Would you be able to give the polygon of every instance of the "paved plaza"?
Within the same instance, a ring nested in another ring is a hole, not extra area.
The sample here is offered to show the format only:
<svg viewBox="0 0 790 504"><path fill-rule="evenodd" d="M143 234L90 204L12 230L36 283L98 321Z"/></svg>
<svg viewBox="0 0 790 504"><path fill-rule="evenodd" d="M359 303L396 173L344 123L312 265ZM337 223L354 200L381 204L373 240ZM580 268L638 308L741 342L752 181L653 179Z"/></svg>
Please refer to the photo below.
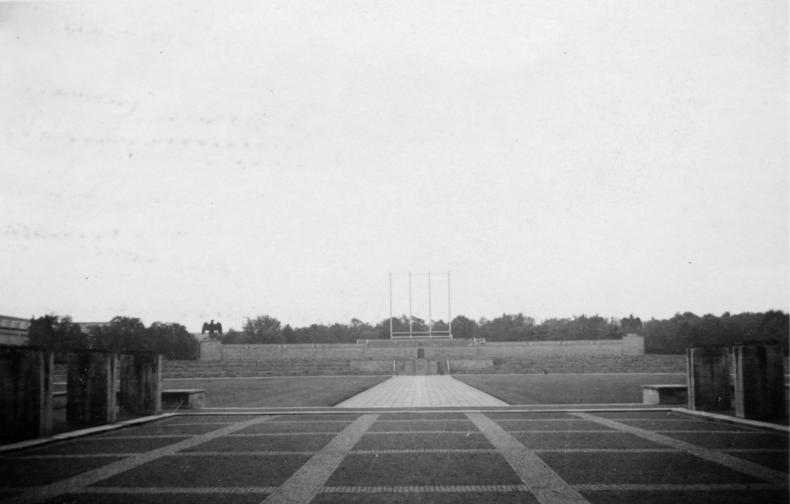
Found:
<svg viewBox="0 0 790 504"><path fill-rule="evenodd" d="M509 406L449 377L395 377L334 407L259 409L250 413L234 408L167 414L147 422L17 449L0 448L0 502L17 503L306 503L518 503L575 504L634 503L786 503L788 499L788 428L706 416L681 410L608 407L600 405L595 409L580 407Z"/></svg>
<svg viewBox="0 0 790 504"><path fill-rule="evenodd" d="M477 411L342 412L327 407L322 413L290 415L179 415L136 426L0 455L3 502L97 503L215 503L458 502L463 503L498 502L593 503L625 502L787 503L788 437L786 432L718 421L670 411L521 411L511 408Z"/></svg>

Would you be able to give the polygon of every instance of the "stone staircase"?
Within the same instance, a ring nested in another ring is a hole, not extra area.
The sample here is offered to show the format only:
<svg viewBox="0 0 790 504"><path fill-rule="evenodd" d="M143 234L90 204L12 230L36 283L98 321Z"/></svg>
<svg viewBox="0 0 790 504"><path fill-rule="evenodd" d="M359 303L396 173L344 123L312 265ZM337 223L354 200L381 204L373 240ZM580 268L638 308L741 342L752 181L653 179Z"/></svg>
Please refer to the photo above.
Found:
<svg viewBox="0 0 790 504"><path fill-rule="evenodd" d="M253 362L243 361L225 361L221 362L193 361L165 361L163 368L163 379L192 378L243 377L288 376L356 375L363 374L374 374L370 372L363 373L352 368L348 360L292 360L270 360Z"/></svg>
<svg viewBox="0 0 790 504"><path fill-rule="evenodd" d="M667 355L647 354L639 356L543 356L532 359L494 359L491 367L485 370L471 370L465 371L451 366L451 374L474 374L491 373L504 374L563 373L686 373L686 355Z"/></svg>
<svg viewBox="0 0 790 504"><path fill-rule="evenodd" d="M463 370L458 367L451 366L450 374L477 374L494 373L498 374L555 373L686 373L686 355L663 355L649 354L640 356L569 356L537 357L533 359L519 359L515 360L493 359L493 365L484 369L475 369ZM353 366L350 360L308 360L285 359L252 362L242 361L165 361L162 375L164 379L185 378L247 377L284 376L359 375L368 374L393 374L392 361L388 361L379 367L365 367ZM410 362L396 363L396 374L437 374L437 370L431 373L426 370L408 369Z"/></svg>
<svg viewBox="0 0 790 504"><path fill-rule="evenodd" d="M163 379L192 378L215 378L285 376L360 375L383 374L439 374L438 370L415 370L416 362L400 361L393 367L392 361L382 361L380 366L354 366L350 360L317 360L281 359L252 362L244 361L163 361ZM499 374L568 373L686 373L686 355L664 355L649 354L641 356L569 356L537 357L533 359L489 359L490 365L465 370L451 365L450 374ZM66 365L57 364L53 376L55 382L66 382Z"/></svg>

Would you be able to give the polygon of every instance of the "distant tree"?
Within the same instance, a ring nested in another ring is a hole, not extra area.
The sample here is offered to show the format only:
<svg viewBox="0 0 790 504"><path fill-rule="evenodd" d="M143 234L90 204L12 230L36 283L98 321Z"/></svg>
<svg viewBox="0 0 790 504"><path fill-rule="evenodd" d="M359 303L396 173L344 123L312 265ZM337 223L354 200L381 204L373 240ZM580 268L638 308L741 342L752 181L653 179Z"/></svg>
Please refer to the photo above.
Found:
<svg viewBox="0 0 790 504"><path fill-rule="evenodd" d="M282 331L282 339L286 342L284 343L290 344L297 343L296 338L296 334L294 330L290 325L286 324Z"/></svg>
<svg viewBox="0 0 790 504"><path fill-rule="evenodd" d="M457 315L452 321L452 332L454 338L465 339L472 339L476 337L478 326L477 322L468 318L463 315Z"/></svg>
<svg viewBox="0 0 790 504"><path fill-rule="evenodd" d="M345 339L349 342L356 342L357 340L370 339L374 339L378 338L378 334L375 328L371 325L356 318L352 318L348 326L349 336Z"/></svg>
<svg viewBox="0 0 790 504"><path fill-rule="evenodd" d="M489 341L524 341L531 338L535 323L533 318L524 316L522 313L514 314L508 314L504 313L500 316L491 320L481 319L476 333L478 337L484 338Z"/></svg>
<svg viewBox="0 0 790 504"><path fill-rule="evenodd" d="M250 343L245 333L231 328L223 333L223 335L219 336L221 343L226 344L235 344Z"/></svg>
<svg viewBox="0 0 790 504"><path fill-rule="evenodd" d="M75 324L69 316L60 317L52 314L36 318L32 318L28 330L28 341L30 345L42 347L54 351L58 362L64 361L66 352L79 349L89 348L88 336L82 332L79 324Z"/></svg>
<svg viewBox="0 0 790 504"><path fill-rule="evenodd" d="M410 329L409 317L406 315L402 315L398 317L392 317L391 321L392 325L392 331L396 333L408 333ZM428 328L426 322L422 319L418 317L412 317L411 324L411 328L412 332L427 332ZM390 338L390 319L388 318L382 321L379 325L379 332L382 338Z"/></svg>
<svg viewBox="0 0 790 504"><path fill-rule="evenodd" d="M199 354L199 342L183 325L175 323L170 323L154 322L148 329L148 337L153 343L153 350L163 355L165 358L173 360L189 360L196 359Z"/></svg>
<svg viewBox="0 0 790 504"><path fill-rule="evenodd" d="M647 353L682 353L691 344L731 344L743 341L779 341L787 353L788 314L780 311L770 311L763 313L724 314L720 317L710 314L700 317L690 312L676 314L671 318L663 320L652 319L646 322L632 315L621 320L604 318L598 315L547 319L537 324L534 319L523 314L504 314L491 320L482 318L477 322L462 315L456 316L452 323L453 337L458 338L485 338L491 341L523 341L619 339L628 332L637 332L645 336L645 345ZM394 332L409 333L409 317L405 315L385 319L373 326L354 317L348 324L312 324L306 327L282 327L278 320L266 314L246 321L243 331L228 330L221 338L222 343L346 343L360 340L390 337L390 323ZM411 322L413 332L427 332L427 323L415 316ZM443 320L433 322L433 330L444 330L447 326Z"/></svg>
<svg viewBox="0 0 790 504"><path fill-rule="evenodd" d="M134 317L116 316L105 326L99 326L91 328L93 343L95 347L118 353L138 351L155 351L156 347L154 339L139 318Z"/></svg>
<svg viewBox="0 0 790 504"><path fill-rule="evenodd" d="M448 323L441 319L436 321L432 321L431 325L431 329L433 332L444 331L444 332L448 331Z"/></svg>
<svg viewBox="0 0 790 504"><path fill-rule="evenodd" d="M279 344L284 343L280 321L273 317L266 315L260 315L253 319L247 318L243 328L243 330L250 343L275 344Z"/></svg>

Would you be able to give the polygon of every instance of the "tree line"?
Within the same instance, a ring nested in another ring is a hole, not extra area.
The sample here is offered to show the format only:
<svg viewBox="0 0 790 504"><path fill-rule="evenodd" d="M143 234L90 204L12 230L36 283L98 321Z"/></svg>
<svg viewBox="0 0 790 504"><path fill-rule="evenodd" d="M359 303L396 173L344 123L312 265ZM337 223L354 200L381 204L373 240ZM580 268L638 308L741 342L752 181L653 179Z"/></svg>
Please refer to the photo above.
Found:
<svg viewBox="0 0 790 504"><path fill-rule="evenodd" d="M645 337L646 353L683 353L688 346L719 344L725 345L749 341L775 341L781 343L787 354L788 346L789 316L781 310L768 312L697 316L689 311L664 320L654 319L643 321L634 315L620 319L581 315L570 318L551 318L538 322L534 318L521 314L504 314L495 318L474 320L460 314L451 320L453 338L483 338L488 341L542 341L618 339L629 333L636 333ZM254 318L248 318L241 330L230 329L220 338L223 343L272 344L350 343L366 339L388 339L390 332L390 318L373 325L354 318L349 324L335 323L330 325L314 324L304 327L292 327L269 315L261 315ZM409 331L409 318L403 315L392 319L393 332ZM412 332L424 332L428 330L427 322L415 317L411 322ZM432 321L431 331L447 331L447 321Z"/></svg>
<svg viewBox="0 0 790 504"><path fill-rule="evenodd" d="M473 320L461 314L452 319L453 338L482 339L489 341L542 341L618 339L631 332L645 336L645 350L649 353L681 354L690 346L760 341L780 343L788 354L789 314L774 310L765 312L698 316L690 312L675 315L667 319L652 319L644 321L634 315L620 319L581 315L570 318L550 318L540 322L523 314L503 314L497 318ZM155 351L170 359L196 359L199 354L199 341L181 324L156 322L146 327L139 318L115 316L109 323L82 328L68 316L46 315L32 319L28 330L29 344L53 349L60 360L68 350L88 348L103 349L118 353L133 351ZM359 340L374 339L388 339L390 335L390 318L373 325L354 318L349 323L313 324L303 327L292 327L267 314L247 319L240 330L230 329L218 338L224 344L312 344L355 343ZM392 319L393 331L404 332L409 330L409 318L404 315ZM429 328L425 320L414 317L411 321L412 332L425 332ZM447 331L448 323L440 320L431 323L431 331Z"/></svg>
<svg viewBox="0 0 790 504"><path fill-rule="evenodd" d="M51 314L32 319L28 331L28 344L50 349L55 352L57 361L63 362L68 351L83 349L99 349L118 353L140 351L151 351L162 354L167 359L189 360L199 358L199 342L182 324L174 323L154 322L147 328L139 318L116 316L107 324L94 325L84 328L72 321L71 317Z"/></svg>

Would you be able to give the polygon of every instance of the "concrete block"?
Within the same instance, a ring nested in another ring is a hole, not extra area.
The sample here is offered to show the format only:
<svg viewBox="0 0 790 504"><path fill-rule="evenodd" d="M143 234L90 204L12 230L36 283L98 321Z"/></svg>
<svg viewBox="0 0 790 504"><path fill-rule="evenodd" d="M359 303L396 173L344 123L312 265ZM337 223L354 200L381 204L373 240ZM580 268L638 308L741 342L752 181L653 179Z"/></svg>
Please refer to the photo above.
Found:
<svg viewBox="0 0 790 504"><path fill-rule="evenodd" d="M52 393L53 389L52 375L54 362L52 352L36 348L16 346L0 346L0 437L10 440L49 436L52 431L53 419L52 415L53 405Z"/></svg>
<svg viewBox="0 0 790 504"><path fill-rule="evenodd" d="M207 361L218 361L223 359L223 350L221 342L216 340L200 341L200 360Z"/></svg>
<svg viewBox="0 0 790 504"><path fill-rule="evenodd" d="M688 401L687 386L678 384L660 384L656 385L642 385L642 390L643 404L655 405L660 404L687 404Z"/></svg>
<svg viewBox="0 0 790 504"><path fill-rule="evenodd" d="M161 396L164 409L203 409L205 401L205 391L202 389L173 389L162 391Z"/></svg>
<svg viewBox="0 0 790 504"><path fill-rule="evenodd" d="M161 397L162 385L162 356L154 353L138 353L134 354L124 354L119 357L120 367L120 404L130 415L149 415L160 414L162 409Z"/></svg>
<svg viewBox="0 0 790 504"><path fill-rule="evenodd" d="M735 398L735 413L737 417L752 419L770 419L783 417L785 413L785 394L783 362L783 352L780 345L760 344L733 345L733 357L735 376L734 380Z"/></svg>
<svg viewBox="0 0 790 504"><path fill-rule="evenodd" d="M66 415L68 423L79 425L100 425L114 422L116 418L116 393L115 389L116 367L116 356L108 352L96 350L85 350L69 353L67 359L67 396Z"/></svg>
<svg viewBox="0 0 790 504"><path fill-rule="evenodd" d="M725 347L692 347L687 350L687 364L688 408L692 410L709 411L722 411L731 409L731 389L730 382L729 349Z"/></svg>

